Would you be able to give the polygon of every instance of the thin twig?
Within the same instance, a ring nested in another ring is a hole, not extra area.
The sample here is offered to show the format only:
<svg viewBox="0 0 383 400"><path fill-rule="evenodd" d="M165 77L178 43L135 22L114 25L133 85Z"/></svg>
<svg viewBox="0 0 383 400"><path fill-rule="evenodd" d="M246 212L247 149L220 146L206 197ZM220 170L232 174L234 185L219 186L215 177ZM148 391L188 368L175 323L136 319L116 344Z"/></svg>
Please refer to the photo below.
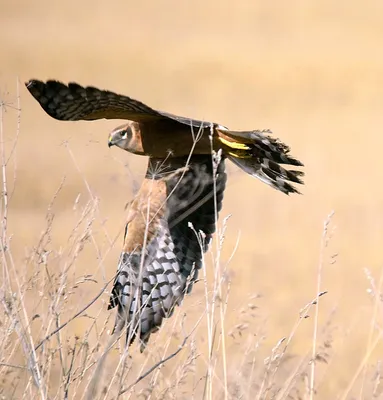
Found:
<svg viewBox="0 0 383 400"><path fill-rule="evenodd" d="M381 302L381 290L383 286L383 270L382 268L379 280L378 285L376 288L374 280L370 272L365 267L365 273L370 282L371 287L370 292L374 297L374 303L373 312L371 318L370 327L367 342L366 351L368 352L370 348L372 340L375 328L376 330L377 316L379 315ZM363 394L367 373L367 364L366 364L363 371L361 387L360 388L360 398L363 399Z"/></svg>
<svg viewBox="0 0 383 400"><path fill-rule="evenodd" d="M64 400L68 400L69 385L70 383L71 373L74 365L74 361L76 352L76 342L73 349L71 363L67 374L67 378L64 389Z"/></svg>
<svg viewBox="0 0 383 400"><path fill-rule="evenodd" d="M126 388L122 389L119 393L120 396L128 391L138 383L145 378L150 374L157 368L176 356L185 346L191 334L189 334L189 335L185 337L183 341L177 350L167 357L161 360L155 364L150 368L143 374L138 377L135 382L130 385Z"/></svg>
<svg viewBox="0 0 383 400"><path fill-rule="evenodd" d="M0 366L2 366L10 368L21 369L26 370L29 368L25 366L21 366L7 363L0 362Z"/></svg>
<svg viewBox="0 0 383 400"><path fill-rule="evenodd" d="M100 292L85 306L68 320L53 331L49 334L35 347L35 351L36 351L48 340L54 335L62 329L71 322L78 317L92 305L93 305L98 298L105 292L105 290L111 281L115 279L114 275L104 286Z"/></svg>
<svg viewBox="0 0 383 400"><path fill-rule="evenodd" d="M320 258L318 267L317 280L317 293L315 313L314 324L313 339L312 356L310 372L310 377L309 390L310 400L313 400L314 396L315 374L315 370L317 353L317 340L319 320L319 299L321 291L321 285L324 254L327 243L327 237L328 227L330 223L331 219L334 214L333 210L328 216L324 224L323 232L321 241Z"/></svg>
<svg viewBox="0 0 383 400"><path fill-rule="evenodd" d="M47 390L33 346L33 340L30 328L28 325L24 328L22 320L18 317L19 311L15 307L15 302L12 296L8 302L5 297L5 293L2 288L0 291L0 298L6 312L15 325L15 329L22 344L23 349L28 359L29 369L31 373L34 383L40 392L41 399L45 399ZM8 249L7 224L8 200L5 148L3 126L3 113L6 102L0 101L0 134L1 156L3 187L3 217L1 223L1 233L0 244L4 266L3 279L6 275L6 280L10 286L10 280L7 262L5 253ZM18 293L20 297L20 304L25 323L29 320L26 311L20 284L14 263L11 254L9 254L9 259L15 275L15 281L18 288ZM17 84L17 91L19 97L19 87ZM18 124L17 129L20 129ZM19 102L18 107L20 108Z"/></svg>
<svg viewBox="0 0 383 400"><path fill-rule="evenodd" d="M8 204L7 181L6 169L5 150L4 134L3 127L3 112L5 103L0 100L0 132L1 154L1 167L2 171L3 187L2 186L3 191L2 195L3 201L3 214L1 224L2 222L2 230L1 235L2 247L5 252L8 246L7 243L7 236Z"/></svg>

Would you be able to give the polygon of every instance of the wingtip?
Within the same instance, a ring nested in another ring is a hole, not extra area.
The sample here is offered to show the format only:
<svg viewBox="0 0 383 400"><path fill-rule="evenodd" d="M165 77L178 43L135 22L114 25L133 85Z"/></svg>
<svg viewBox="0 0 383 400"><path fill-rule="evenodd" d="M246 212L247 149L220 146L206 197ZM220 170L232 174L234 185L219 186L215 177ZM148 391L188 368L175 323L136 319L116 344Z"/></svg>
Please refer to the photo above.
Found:
<svg viewBox="0 0 383 400"><path fill-rule="evenodd" d="M273 187L273 188L278 190L285 194L285 195L290 196L292 194L302 195L302 194L296 187L292 186L290 186L290 188L283 190L277 187Z"/></svg>
<svg viewBox="0 0 383 400"><path fill-rule="evenodd" d="M277 187L272 187L280 191L288 196L290 196L290 194L295 194L302 195L302 194L295 186L288 184L285 181L285 185L287 185L283 188Z"/></svg>
<svg viewBox="0 0 383 400"><path fill-rule="evenodd" d="M29 81L25 82L25 85L27 89L29 89L35 85L37 83L35 82L39 82L35 79L30 79Z"/></svg>
<svg viewBox="0 0 383 400"><path fill-rule="evenodd" d="M60 84L58 85L67 86L67 85L57 80L47 79L49 80L44 81L36 79L31 79L26 82L25 81L25 86L29 89L40 85L41 86L50 86Z"/></svg>
<svg viewBox="0 0 383 400"><path fill-rule="evenodd" d="M293 157L286 153L285 155L286 159L285 157L286 164L300 167L304 167L304 164L299 160Z"/></svg>

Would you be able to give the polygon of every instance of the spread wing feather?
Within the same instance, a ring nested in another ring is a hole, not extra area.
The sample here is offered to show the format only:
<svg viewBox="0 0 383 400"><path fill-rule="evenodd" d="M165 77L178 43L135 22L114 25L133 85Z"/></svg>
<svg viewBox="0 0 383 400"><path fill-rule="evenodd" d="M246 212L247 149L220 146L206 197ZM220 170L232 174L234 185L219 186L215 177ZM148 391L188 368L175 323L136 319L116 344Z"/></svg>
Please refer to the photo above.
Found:
<svg viewBox="0 0 383 400"><path fill-rule="evenodd" d="M33 79L25 83L28 90L39 103L44 110L52 117L59 120L86 120L109 119L124 119L139 122L144 122L161 119L169 119L178 123L198 128L202 127L207 128L212 123L192 119L160 111L155 110L141 102L127 96L89 86L84 87L76 83L70 83L67 85L61 82L54 80L42 81Z"/></svg>
<svg viewBox="0 0 383 400"><path fill-rule="evenodd" d="M74 83L70 83L66 85L58 81L50 80L44 82L37 80L31 80L25 84L27 88L45 111L52 117L59 120L82 120L111 119L125 119L140 122L155 119L160 119L164 118L160 113L142 103L127 96L117 94L111 91L101 90L94 87L84 87Z"/></svg>

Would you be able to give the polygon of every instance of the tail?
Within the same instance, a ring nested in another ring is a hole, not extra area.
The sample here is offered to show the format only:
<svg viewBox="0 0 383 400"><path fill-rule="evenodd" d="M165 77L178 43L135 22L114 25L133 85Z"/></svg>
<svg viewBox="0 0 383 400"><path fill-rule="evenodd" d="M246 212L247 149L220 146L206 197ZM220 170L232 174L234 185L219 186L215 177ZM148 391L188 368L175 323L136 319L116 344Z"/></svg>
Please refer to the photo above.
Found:
<svg viewBox="0 0 383 400"><path fill-rule="evenodd" d="M271 131L246 131L242 132L236 131L231 131L221 127L216 128L218 135L218 139L223 149L225 155L235 164L250 175L259 179L274 188L281 191L286 194L293 193L300 193L291 183L304 184L300 177L303 177L304 173L296 170L287 170L279 164L286 164L296 166L303 166L303 163L289 155L289 147L277 139L270 136Z"/></svg>

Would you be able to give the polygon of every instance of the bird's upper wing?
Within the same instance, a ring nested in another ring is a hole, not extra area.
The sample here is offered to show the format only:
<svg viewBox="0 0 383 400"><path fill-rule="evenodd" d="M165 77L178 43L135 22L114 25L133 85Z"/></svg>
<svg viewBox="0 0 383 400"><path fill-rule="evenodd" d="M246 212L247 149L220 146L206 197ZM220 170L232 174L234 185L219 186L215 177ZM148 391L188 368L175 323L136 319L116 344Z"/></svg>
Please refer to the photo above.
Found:
<svg viewBox="0 0 383 400"><path fill-rule="evenodd" d="M84 87L75 83L64 84L58 81L50 80L44 82L32 79L25 84L27 88L45 111L52 117L59 120L83 120L112 119L124 119L133 121L142 122L158 119L169 119L182 124L198 128L203 127L205 128L210 126L210 122L201 121L175 115L168 113L155 110L139 101L133 99L129 97L93 87Z"/></svg>
<svg viewBox="0 0 383 400"><path fill-rule="evenodd" d="M74 83L70 83L67 85L57 81L51 80L44 82L37 80L31 80L25 84L27 88L45 111L52 117L59 120L82 120L111 119L125 119L139 122L154 119L160 119L164 118L160 113L140 102L129 97L117 94L111 91L101 90L94 87L84 87Z"/></svg>
<svg viewBox="0 0 383 400"><path fill-rule="evenodd" d="M203 254L207 249L215 229L216 219L221 208L226 180L223 159L217 160L214 179L212 156L193 156L189 165L169 175L160 178L166 187L166 197L165 212L159 213L154 224L147 228L147 242L145 247L137 243L145 251L124 251L121 256L119 268L112 293L110 307L118 306L118 313L115 328L119 330L130 323L135 324L127 334L129 345L138 333L143 345L148 341L150 333L158 329L163 319L171 315L175 306L180 304L186 291L190 291L201 267ZM140 238L145 236L132 231L129 226L125 242L130 241L133 236ZM151 212L141 210L130 224L133 226L142 215L152 215ZM157 179L153 173L153 159L147 174L147 179ZM157 204L154 198L147 203ZM185 165L186 158L178 166ZM176 164L172 159L172 170Z"/></svg>

